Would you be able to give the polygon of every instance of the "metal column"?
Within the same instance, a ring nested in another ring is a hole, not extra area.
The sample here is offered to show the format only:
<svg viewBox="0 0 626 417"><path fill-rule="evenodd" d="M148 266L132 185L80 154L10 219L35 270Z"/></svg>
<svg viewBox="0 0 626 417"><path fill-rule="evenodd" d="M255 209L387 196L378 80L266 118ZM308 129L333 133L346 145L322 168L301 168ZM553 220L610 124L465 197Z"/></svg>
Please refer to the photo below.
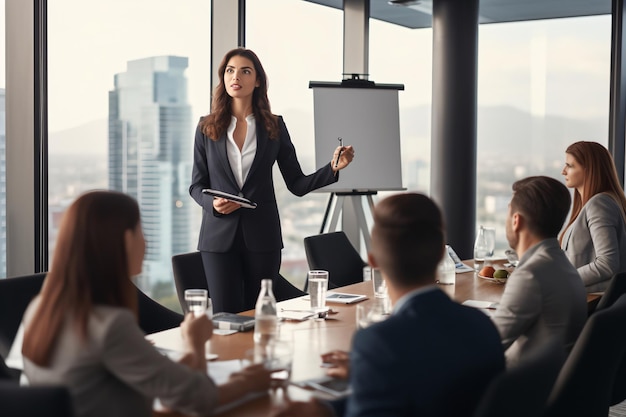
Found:
<svg viewBox="0 0 626 417"><path fill-rule="evenodd" d="M447 243L453 247L462 259L472 258L475 232L476 200L477 71L478 23L479 0L434 0L433 5L433 67L431 165L431 194L442 210L447 232Z"/></svg>

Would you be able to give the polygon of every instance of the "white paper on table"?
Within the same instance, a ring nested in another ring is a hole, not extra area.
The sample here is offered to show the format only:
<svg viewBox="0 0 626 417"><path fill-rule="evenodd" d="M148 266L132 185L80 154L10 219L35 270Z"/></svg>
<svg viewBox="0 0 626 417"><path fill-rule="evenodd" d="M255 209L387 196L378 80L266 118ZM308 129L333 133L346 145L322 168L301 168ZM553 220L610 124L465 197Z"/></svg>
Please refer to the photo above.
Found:
<svg viewBox="0 0 626 417"><path fill-rule="evenodd" d="M303 321L312 317L316 314L311 311L294 311L287 310L278 312L278 317L284 320Z"/></svg>
<svg viewBox="0 0 626 417"><path fill-rule="evenodd" d="M226 383L232 373L240 371L244 366L242 360L238 359L233 360L219 361L212 362L208 365L207 372L210 378L218 385ZM267 395L267 391L249 393L232 402L218 407L213 411L212 415L217 415L254 399ZM164 408L159 400L155 399L153 406L154 410L160 411L164 410Z"/></svg>
<svg viewBox="0 0 626 417"><path fill-rule="evenodd" d="M467 300L462 303L463 305L475 308L484 309L496 309L499 303L495 302L476 300Z"/></svg>
<svg viewBox="0 0 626 417"><path fill-rule="evenodd" d="M455 266L455 272L458 273L475 272L475 269L463 263L457 263Z"/></svg>
<svg viewBox="0 0 626 417"><path fill-rule="evenodd" d="M240 371L243 367L242 361L239 359L235 359L233 360L217 361L211 362L208 366L208 374L215 382L218 385L222 384L228 381L229 376L234 372Z"/></svg>
<svg viewBox="0 0 626 417"><path fill-rule="evenodd" d="M217 385L227 382L231 374L239 371L245 366L242 360L238 359L233 360L211 362L208 367L208 375L214 380ZM227 411L251 400L267 395L267 391L255 392L247 394L230 403L217 407L213 412L213 416Z"/></svg>
<svg viewBox="0 0 626 417"><path fill-rule="evenodd" d="M170 359L175 362L179 361L184 354L183 352L176 350L155 346L156 349L161 353L166 356ZM218 354L206 352L206 360L211 361L218 358Z"/></svg>
<svg viewBox="0 0 626 417"><path fill-rule="evenodd" d="M223 336L230 335L234 334L238 332L238 330L224 329L214 329L213 332L214 335L218 335Z"/></svg>

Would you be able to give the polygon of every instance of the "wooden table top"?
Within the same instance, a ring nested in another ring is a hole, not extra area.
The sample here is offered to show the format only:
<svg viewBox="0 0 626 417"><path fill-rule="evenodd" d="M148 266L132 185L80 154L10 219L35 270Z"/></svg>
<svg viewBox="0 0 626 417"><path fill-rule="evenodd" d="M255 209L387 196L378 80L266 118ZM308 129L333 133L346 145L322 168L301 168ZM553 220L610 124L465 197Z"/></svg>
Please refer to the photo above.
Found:
<svg viewBox="0 0 626 417"><path fill-rule="evenodd" d="M356 304L346 305L333 303L329 305L336 314L330 315L327 320L308 320L300 322L281 322L280 327L281 336L292 335L294 350L292 381L297 381L324 376L324 371L320 366L321 362L320 355L334 349L349 350L353 333L356 328ZM456 283L452 285L439 285L440 289L458 302L469 300L476 300L498 302L502 295L505 285L480 278L474 273L468 272L456 275ZM246 351L253 347L253 331L224 336L214 335L208 344L207 350L218 355L218 360L244 359ZM242 417L267 415L271 408L282 401L275 393L243 404L220 415L225 416ZM184 350L179 329L175 328L147 336L157 346L177 350ZM360 303L374 303L372 281L365 281L332 291L367 295L368 299ZM297 298L277 303L278 310L282 309L309 310L309 301ZM287 393L292 399L305 400L310 398L311 392L291 385ZM593 309L601 297L596 294L589 294L587 299L589 307ZM176 413L155 413L159 416L181 416ZM254 310L241 313L252 317Z"/></svg>

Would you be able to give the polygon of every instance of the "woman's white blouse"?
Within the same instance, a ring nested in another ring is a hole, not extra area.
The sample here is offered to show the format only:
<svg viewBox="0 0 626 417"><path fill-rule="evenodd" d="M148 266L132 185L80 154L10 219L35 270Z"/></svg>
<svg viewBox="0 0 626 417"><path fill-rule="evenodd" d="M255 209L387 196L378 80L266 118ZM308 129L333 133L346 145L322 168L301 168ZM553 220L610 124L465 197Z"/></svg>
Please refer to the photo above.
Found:
<svg viewBox="0 0 626 417"><path fill-rule="evenodd" d="M253 114L246 116L247 130L245 139L241 152L235 142L233 134L236 127L237 120L235 116L231 116L231 123L227 130L227 149L228 159L233 173L239 187L242 188L255 156L257 147L256 132L256 122Z"/></svg>

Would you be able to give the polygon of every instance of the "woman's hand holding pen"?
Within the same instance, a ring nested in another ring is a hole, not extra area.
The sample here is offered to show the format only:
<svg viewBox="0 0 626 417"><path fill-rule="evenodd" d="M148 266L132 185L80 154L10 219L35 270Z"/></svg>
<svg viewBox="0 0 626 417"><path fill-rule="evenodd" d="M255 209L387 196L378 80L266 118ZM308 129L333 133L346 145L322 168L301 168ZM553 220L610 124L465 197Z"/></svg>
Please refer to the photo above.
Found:
<svg viewBox="0 0 626 417"><path fill-rule="evenodd" d="M240 204L220 197L215 197L213 200L213 207L216 212L220 214L225 215L229 214L240 208L241 206Z"/></svg>
<svg viewBox="0 0 626 417"><path fill-rule="evenodd" d="M331 167L333 172L337 172L342 169L348 166L352 161L354 157L355 153L352 145L348 146L339 146L335 149L331 163Z"/></svg>

